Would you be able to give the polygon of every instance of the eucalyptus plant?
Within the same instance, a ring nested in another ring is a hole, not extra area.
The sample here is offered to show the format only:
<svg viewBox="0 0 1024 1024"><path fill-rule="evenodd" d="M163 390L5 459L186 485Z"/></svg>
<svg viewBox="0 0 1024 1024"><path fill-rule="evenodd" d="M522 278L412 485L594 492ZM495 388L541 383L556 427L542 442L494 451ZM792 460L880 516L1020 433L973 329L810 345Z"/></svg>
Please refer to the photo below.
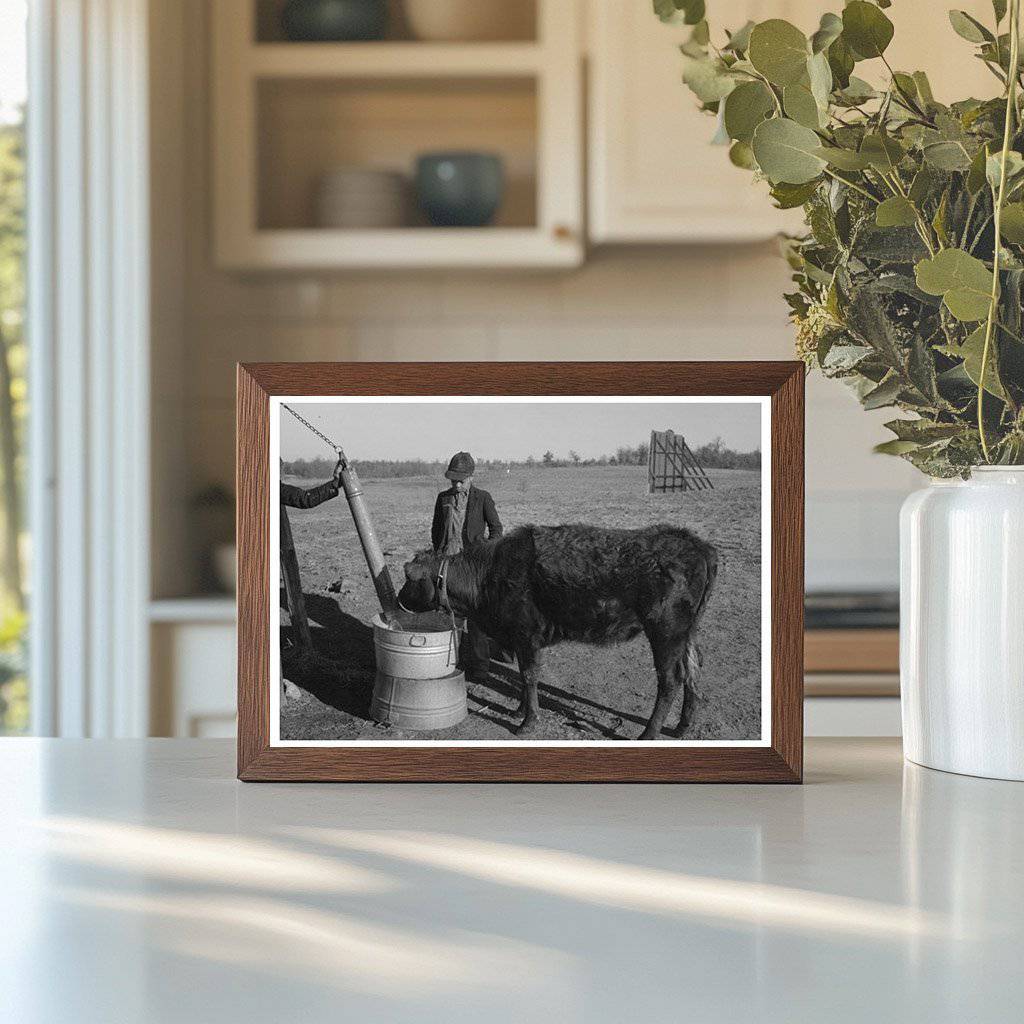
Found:
<svg viewBox="0 0 1024 1024"><path fill-rule="evenodd" d="M811 36L783 19L746 23L714 43L703 0L653 0L659 18L692 26L683 47L683 78L706 112L718 118L716 141L729 145L729 160L768 182L772 199L779 208L803 207L808 232L784 242L797 290L786 296L797 331L797 351L808 366L850 385L866 410L892 406L908 414L886 424L895 436L876 450L904 458L933 477L968 476L973 465L1024 463L1024 135L1020 117L1019 0L993 0L989 25L958 9L949 12L950 27L969 44L996 81L998 96L939 103L924 72L894 70L885 56L895 29L886 12L891 0L851 0L840 13L825 13ZM876 63L885 85L877 89L855 73L865 61Z"/></svg>

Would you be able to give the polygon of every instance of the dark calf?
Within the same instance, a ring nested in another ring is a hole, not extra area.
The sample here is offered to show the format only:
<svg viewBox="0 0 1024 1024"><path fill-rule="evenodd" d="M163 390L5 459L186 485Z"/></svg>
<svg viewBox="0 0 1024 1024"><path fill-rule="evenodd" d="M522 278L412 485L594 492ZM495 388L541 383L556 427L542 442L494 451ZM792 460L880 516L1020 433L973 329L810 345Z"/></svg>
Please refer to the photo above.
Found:
<svg viewBox="0 0 1024 1024"><path fill-rule="evenodd" d="M538 718L537 688L543 649L565 640L605 645L620 643L644 632L651 646L659 687L652 715L640 739L656 739L680 690L684 695L677 736L690 725L697 697L696 687L699 658L692 638L713 588L717 570L716 550L688 530L663 524L636 530L603 529L580 525L552 527L525 526L496 541L478 545L448 560L426 551L405 565L406 581L398 597L403 606L417 612L433 609L442 605L440 575L453 611L470 618L489 636L516 653L523 682L520 734L530 732Z"/></svg>

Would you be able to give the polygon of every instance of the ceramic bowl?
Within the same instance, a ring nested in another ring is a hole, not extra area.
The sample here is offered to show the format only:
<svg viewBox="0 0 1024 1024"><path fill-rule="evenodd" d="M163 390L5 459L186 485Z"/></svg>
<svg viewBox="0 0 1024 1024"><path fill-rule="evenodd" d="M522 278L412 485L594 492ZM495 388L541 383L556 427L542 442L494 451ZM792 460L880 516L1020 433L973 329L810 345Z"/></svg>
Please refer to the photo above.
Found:
<svg viewBox="0 0 1024 1024"><path fill-rule="evenodd" d="M486 41L530 39L534 37L535 6L532 0L404 0L404 9L409 26L416 38L425 41Z"/></svg>
<svg viewBox="0 0 1024 1024"><path fill-rule="evenodd" d="M336 169L324 175L319 184L315 198L315 221L318 227L351 229L396 228L404 226L409 220L409 186L407 178L398 172L357 167Z"/></svg>
<svg viewBox="0 0 1024 1024"><path fill-rule="evenodd" d="M361 41L377 40L383 37L387 26L387 0L288 0L281 12L282 29L287 40L308 42Z"/></svg>
<svg viewBox="0 0 1024 1024"><path fill-rule="evenodd" d="M441 152L424 154L418 158L416 170L416 190L419 204L433 226L476 227L489 224L496 214L504 193L504 170L502 158L496 154L477 152Z"/></svg>

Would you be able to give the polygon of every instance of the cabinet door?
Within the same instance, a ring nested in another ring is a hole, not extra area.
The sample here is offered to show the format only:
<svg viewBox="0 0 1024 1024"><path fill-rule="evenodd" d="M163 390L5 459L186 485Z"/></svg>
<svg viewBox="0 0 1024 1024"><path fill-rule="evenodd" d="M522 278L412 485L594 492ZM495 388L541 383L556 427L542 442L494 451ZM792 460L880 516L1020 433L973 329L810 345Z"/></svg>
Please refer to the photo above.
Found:
<svg viewBox="0 0 1024 1024"><path fill-rule="evenodd" d="M690 242L758 239L801 226L799 211L783 213L770 206L765 185L753 183L749 173L730 165L725 148L708 144L715 131L715 120L700 112L689 90L682 83L678 44L686 38L689 28L659 23L648 0L591 0L588 13L590 86L589 115L590 235L593 242ZM896 69L927 71L936 97L946 103L972 95L983 98L998 94L998 83L973 55L973 46L955 36L944 8L905 0L886 10L897 31L887 56ZM824 10L841 11L842 4L808 0L737 0L709 6L714 32L741 26L747 19L786 18L810 34ZM989 0L969 0L956 4L990 26L993 12ZM859 65L858 74L877 83L888 77L880 61Z"/></svg>
<svg viewBox="0 0 1024 1024"><path fill-rule="evenodd" d="M759 239L800 226L799 211L783 213L771 206L765 183L754 183L751 174L730 164L726 147L709 145L717 127L713 118L699 111L694 97L682 83L679 44L688 37L688 27L662 24L654 14L649 0L590 0L589 113L590 236L594 242L697 242ZM816 28L822 4L808 0L737 0L711 7L714 31L739 28L747 19L787 18L807 31Z"/></svg>

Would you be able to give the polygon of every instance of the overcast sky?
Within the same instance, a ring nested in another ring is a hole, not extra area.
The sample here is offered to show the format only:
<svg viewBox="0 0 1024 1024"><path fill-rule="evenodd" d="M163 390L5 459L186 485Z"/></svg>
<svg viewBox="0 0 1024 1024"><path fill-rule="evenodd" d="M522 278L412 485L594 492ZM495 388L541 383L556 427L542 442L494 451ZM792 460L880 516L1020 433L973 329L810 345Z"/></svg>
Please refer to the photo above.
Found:
<svg viewBox="0 0 1024 1024"><path fill-rule="evenodd" d="M467 450L480 459L524 460L531 455L538 459L549 449L563 459L572 448L584 459L612 453L620 446L632 446L648 441L651 430L672 430L684 436L693 449L719 436L728 447L744 452L760 448L760 405L754 402L730 403L605 403L514 403L486 402L402 403L380 402L366 403L312 401L287 403L341 446L351 459L447 461L455 451ZM330 456L330 449L283 409L280 413L280 456L287 461Z"/></svg>

